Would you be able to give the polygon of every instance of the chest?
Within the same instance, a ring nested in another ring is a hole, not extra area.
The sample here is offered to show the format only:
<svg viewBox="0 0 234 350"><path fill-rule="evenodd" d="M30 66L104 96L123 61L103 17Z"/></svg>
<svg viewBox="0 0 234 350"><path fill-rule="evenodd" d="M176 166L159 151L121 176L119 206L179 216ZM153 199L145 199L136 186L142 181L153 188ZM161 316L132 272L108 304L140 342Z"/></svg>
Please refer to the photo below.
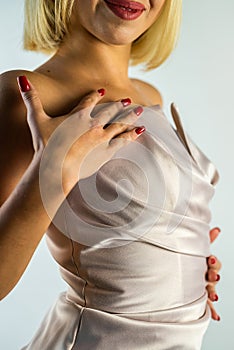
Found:
<svg viewBox="0 0 234 350"><path fill-rule="evenodd" d="M71 112L85 96L93 91L98 90L101 86L94 86L90 83L89 85L81 83L80 86L72 88L72 87L58 85L57 83L50 83L38 87L39 94L45 111L49 116L54 117L62 116ZM105 89L106 91L105 95L97 104L109 102L119 101L125 98L130 98L133 104L137 104L145 106L153 104L151 100L147 95L147 91L143 89L140 92L138 88L131 86L123 86L121 87L113 86L109 86Z"/></svg>

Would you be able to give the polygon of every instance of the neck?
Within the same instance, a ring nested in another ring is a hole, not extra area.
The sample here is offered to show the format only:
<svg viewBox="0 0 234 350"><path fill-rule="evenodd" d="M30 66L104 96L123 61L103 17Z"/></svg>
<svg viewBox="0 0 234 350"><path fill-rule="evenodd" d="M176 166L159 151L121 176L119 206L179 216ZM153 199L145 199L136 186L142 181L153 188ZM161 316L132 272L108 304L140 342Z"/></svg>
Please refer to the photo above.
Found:
<svg viewBox="0 0 234 350"><path fill-rule="evenodd" d="M102 82L105 84L119 86L129 81L128 74L128 70L131 48L131 44L127 45L110 45L99 40L87 32L83 32L79 31L79 33L67 36L66 39L52 59L54 65L55 61L65 72L66 76L72 79L78 79L81 77L85 79L91 80L94 82Z"/></svg>

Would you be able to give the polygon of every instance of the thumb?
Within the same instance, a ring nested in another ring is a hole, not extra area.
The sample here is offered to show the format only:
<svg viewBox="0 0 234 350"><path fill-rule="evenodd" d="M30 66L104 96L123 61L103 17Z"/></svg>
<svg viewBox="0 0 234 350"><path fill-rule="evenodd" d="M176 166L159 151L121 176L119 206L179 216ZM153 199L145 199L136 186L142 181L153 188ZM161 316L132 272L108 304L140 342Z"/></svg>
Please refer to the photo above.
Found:
<svg viewBox="0 0 234 350"><path fill-rule="evenodd" d="M32 84L28 80L26 76L18 76L17 79L21 94L25 105L28 112L28 118L33 115L34 117L38 117L44 113L43 107L36 90Z"/></svg>

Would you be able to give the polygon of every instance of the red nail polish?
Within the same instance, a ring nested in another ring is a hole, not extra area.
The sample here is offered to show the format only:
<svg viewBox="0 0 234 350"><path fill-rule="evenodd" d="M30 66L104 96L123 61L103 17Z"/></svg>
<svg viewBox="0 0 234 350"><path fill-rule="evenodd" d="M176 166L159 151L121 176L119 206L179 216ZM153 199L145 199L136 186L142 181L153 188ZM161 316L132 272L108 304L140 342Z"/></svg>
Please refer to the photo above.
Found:
<svg viewBox="0 0 234 350"><path fill-rule="evenodd" d="M124 107L125 107L129 106L132 102L130 98L125 98L127 99L122 99L121 101Z"/></svg>
<svg viewBox="0 0 234 350"><path fill-rule="evenodd" d="M31 88L29 83L26 77L27 76L19 76L18 79L19 84L22 92L26 92L30 91Z"/></svg>
<svg viewBox="0 0 234 350"><path fill-rule="evenodd" d="M215 264L216 263L216 259L215 258L211 258L210 260L211 264Z"/></svg>
<svg viewBox="0 0 234 350"><path fill-rule="evenodd" d="M217 294L214 294L212 300L212 301L216 301L217 303L218 299L219 299Z"/></svg>
<svg viewBox="0 0 234 350"><path fill-rule="evenodd" d="M221 231L222 230L218 227L215 227L214 230L218 232L216 233L220 233Z"/></svg>
<svg viewBox="0 0 234 350"><path fill-rule="evenodd" d="M221 317L220 319L220 316L217 316L216 320L219 321L220 321Z"/></svg>
<svg viewBox="0 0 234 350"><path fill-rule="evenodd" d="M143 109L141 106L138 106L138 107L134 109L134 112L138 117L141 113L142 115Z"/></svg>
<svg viewBox="0 0 234 350"><path fill-rule="evenodd" d="M138 135L142 134L145 130L145 128L143 125L142 127L137 127L139 128L135 129L135 131Z"/></svg>
<svg viewBox="0 0 234 350"><path fill-rule="evenodd" d="M102 88L98 90L98 93L101 95L99 96L104 96L106 92L104 88Z"/></svg>
<svg viewBox="0 0 234 350"><path fill-rule="evenodd" d="M220 276L221 275L217 274L216 279L216 281L219 281L220 280Z"/></svg>

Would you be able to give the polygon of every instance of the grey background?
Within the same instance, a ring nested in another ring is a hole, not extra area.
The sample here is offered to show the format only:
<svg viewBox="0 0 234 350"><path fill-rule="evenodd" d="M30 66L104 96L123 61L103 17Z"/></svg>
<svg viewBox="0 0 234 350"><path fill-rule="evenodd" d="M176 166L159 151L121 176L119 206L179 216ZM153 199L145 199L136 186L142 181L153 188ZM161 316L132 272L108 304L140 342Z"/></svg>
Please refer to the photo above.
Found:
<svg viewBox="0 0 234 350"><path fill-rule="evenodd" d="M221 281L218 285L217 290L220 300L216 305L218 311L221 317L221 323L212 322L205 336L203 346L204 350L234 349L233 324L232 315L234 306L233 289L233 251L234 235L232 231L233 187L233 132L234 128L232 106L234 72L233 68L234 56L234 23L233 19L234 9L234 2L230 0L199 0L195 1L185 0L184 4L182 30L178 47L168 61L158 70L144 74L138 69L130 69L130 75L146 80L160 89L164 99L164 109L169 119L169 103L175 101L179 107L183 122L188 132L200 147L216 165L220 172L221 179L217 187L216 194L211 204L212 216L211 227L218 225L223 230L219 238L213 245L212 250L221 260L223 264L221 276ZM7 350L19 349L30 340L45 313L55 299L59 292L67 288L58 273L58 267L49 254L43 239L27 270L18 285L0 304L0 348ZM18 68L33 69L47 58L42 55L24 52L21 47L21 42L23 17L23 0L0 0L0 72Z"/></svg>

